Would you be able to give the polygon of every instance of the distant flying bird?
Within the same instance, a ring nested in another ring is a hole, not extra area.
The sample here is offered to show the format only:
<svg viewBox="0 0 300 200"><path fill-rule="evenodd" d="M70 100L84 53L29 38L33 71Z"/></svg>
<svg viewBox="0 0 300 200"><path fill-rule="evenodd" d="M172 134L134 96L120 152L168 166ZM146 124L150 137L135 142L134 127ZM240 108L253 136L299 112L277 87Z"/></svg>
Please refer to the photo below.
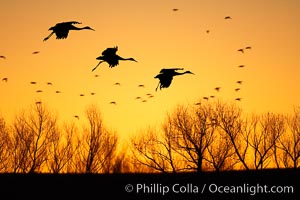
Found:
<svg viewBox="0 0 300 200"><path fill-rule="evenodd" d="M178 11L180 9L175 8L171 9L174 11Z"/></svg>
<svg viewBox="0 0 300 200"><path fill-rule="evenodd" d="M38 93L44 92L41 90L36 90L37 94Z"/></svg>
<svg viewBox="0 0 300 200"><path fill-rule="evenodd" d="M60 93L62 92L58 90L56 91L54 92L56 93Z"/></svg>
<svg viewBox="0 0 300 200"><path fill-rule="evenodd" d="M241 84L242 84L242 81L238 80L240 81L236 81L236 83Z"/></svg>
<svg viewBox="0 0 300 200"><path fill-rule="evenodd" d="M77 115L75 115L73 116L79 120L79 116Z"/></svg>
<svg viewBox="0 0 300 200"><path fill-rule="evenodd" d="M38 104L41 104L43 102L40 101L38 101L34 103Z"/></svg>
<svg viewBox="0 0 300 200"><path fill-rule="evenodd" d="M99 75L97 74L93 75L96 77L99 77Z"/></svg>
<svg viewBox="0 0 300 200"><path fill-rule="evenodd" d="M205 96L204 98L203 96L203 99L208 100L209 98Z"/></svg>
<svg viewBox="0 0 300 200"><path fill-rule="evenodd" d="M134 99L143 99L139 96Z"/></svg>
<svg viewBox="0 0 300 200"><path fill-rule="evenodd" d="M241 101L241 98L235 98L235 100L240 101Z"/></svg>
<svg viewBox="0 0 300 200"><path fill-rule="evenodd" d="M249 50L253 48L251 46L247 46L247 47L244 48L247 49Z"/></svg>
<svg viewBox="0 0 300 200"><path fill-rule="evenodd" d="M113 85L117 85L120 86L122 85L118 82L117 82Z"/></svg>
<svg viewBox="0 0 300 200"><path fill-rule="evenodd" d="M80 94L80 96L86 96L84 94Z"/></svg>
<svg viewBox="0 0 300 200"><path fill-rule="evenodd" d="M142 84L139 84L138 87L146 87Z"/></svg>
<svg viewBox="0 0 300 200"><path fill-rule="evenodd" d="M211 94L210 98L214 98L216 96L212 95Z"/></svg>
<svg viewBox="0 0 300 200"><path fill-rule="evenodd" d="M237 51L241 51L239 52L244 53L244 49L240 48L242 49L238 49Z"/></svg>
<svg viewBox="0 0 300 200"><path fill-rule="evenodd" d="M115 101L111 101L110 104L112 104L116 105L116 102Z"/></svg>
<svg viewBox="0 0 300 200"><path fill-rule="evenodd" d="M52 82L47 82L47 85L53 85Z"/></svg>
<svg viewBox="0 0 300 200"><path fill-rule="evenodd" d="M97 93L92 92L89 94L94 95Z"/></svg>
<svg viewBox="0 0 300 200"><path fill-rule="evenodd" d="M165 68L161 69L159 74L154 77L159 79L159 82L156 88L156 92L159 87L161 91L162 88L168 88L171 84L174 76L176 76L186 74L195 74L190 71L181 72L177 72L177 70L183 70L183 68L172 68L166 69L168 68Z"/></svg>
<svg viewBox="0 0 300 200"><path fill-rule="evenodd" d="M0 55L0 58L5 59L6 59L6 57L2 55Z"/></svg>
<svg viewBox="0 0 300 200"><path fill-rule="evenodd" d="M196 102L195 105L201 105L201 103L200 102Z"/></svg>
<svg viewBox="0 0 300 200"><path fill-rule="evenodd" d="M88 26L87 26L80 28L74 26L73 24L81 24L81 22L74 21L70 21L68 22L64 22L58 23L54 26L49 28L49 31L53 30L52 31L49 36L48 35L45 39L44 37L44 41L48 40L55 32L56 35L56 39L66 39L70 30L81 30L86 29L95 31L95 30Z"/></svg>
<svg viewBox="0 0 300 200"><path fill-rule="evenodd" d="M214 89L219 92L221 88L219 87L215 87Z"/></svg>
<svg viewBox="0 0 300 200"><path fill-rule="evenodd" d="M36 51L32 52L32 54L36 54L41 53L39 51Z"/></svg>
<svg viewBox="0 0 300 200"><path fill-rule="evenodd" d="M232 19L231 16L225 16L224 19Z"/></svg>
<svg viewBox="0 0 300 200"><path fill-rule="evenodd" d="M37 84L37 82L33 81L31 81L30 84Z"/></svg>
<svg viewBox="0 0 300 200"><path fill-rule="evenodd" d="M245 67L245 65L240 65L237 67L241 68Z"/></svg>
<svg viewBox="0 0 300 200"><path fill-rule="evenodd" d="M9 80L7 79L9 78L6 77L2 78L2 80L3 81L7 82Z"/></svg>
<svg viewBox="0 0 300 200"><path fill-rule="evenodd" d="M108 63L110 68L114 67L118 65L120 60L128 60L138 62L133 58L125 58L121 57L115 53L118 51L118 46L115 47L111 48L109 48L105 49L102 53L103 54L95 59L100 60L100 62L91 70L94 71L102 62L106 62Z"/></svg>
<svg viewBox="0 0 300 200"><path fill-rule="evenodd" d="M239 91L240 89L241 88L236 88L235 91Z"/></svg>
<svg viewBox="0 0 300 200"><path fill-rule="evenodd" d="M210 30L206 30L207 35L209 32L210 34Z"/></svg>

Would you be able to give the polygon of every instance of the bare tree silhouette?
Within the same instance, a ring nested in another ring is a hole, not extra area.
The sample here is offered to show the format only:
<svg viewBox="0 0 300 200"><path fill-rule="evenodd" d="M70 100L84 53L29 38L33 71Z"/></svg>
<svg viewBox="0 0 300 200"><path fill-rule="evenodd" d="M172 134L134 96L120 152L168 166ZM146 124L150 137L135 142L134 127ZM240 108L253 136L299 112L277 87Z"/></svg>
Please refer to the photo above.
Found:
<svg viewBox="0 0 300 200"><path fill-rule="evenodd" d="M215 118L217 119L218 123L218 127L223 131L224 131L227 136L231 142L238 160L246 170L250 169L246 161L246 157L248 150L249 145L248 142L248 135L249 135L248 131L243 131L245 130L244 125L241 114L242 114L242 110L234 104L228 104L220 102L217 102L215 112L216 110L216 114ZM242 143L244 137L246 142L247 143Z"/></svg>
<svg viewBox="0 0 300 200"><path fill-rule="evenodd" d="M279 137L283 134L284 130L284 119L282 116L276 115L273 113L267 113L267 114L259 116L254 117L254 123L253 131L250 138L249 144L253 150L253 163L255 169L262 169L266 168L270 164L272 160L272 156L274 155L275 163L278 167L277 148L277 141Z"/></svg>
<svg viewBox="0 0 300 200"><path fill-rule="evenodd" d="M51 144L49 150L50 150L48 155L47 164L50 173L54 173L56 174L61 173L65 173L69 172L74 168L72 165L72 160L78 148L80 143L75 141L75 135L78 135L78 130L74 123L72 123L69 125L65 124L63 131L58 131L54 133L51 139Z"/></svg>
<svg viewBox="0 0 300 200"><path fill-rule="evenodd" d="M292 114L287 116L287 130L285 134L279 139L279 143L278 148L282 150L282 153L280 157L284 167L287 168L293 168L295 169L300 167L300 107L295 107L293 112Z"/></svg>
<svg viewBox="0 0 300 200"><path fill-rule="evenodd" d="M9 159L11 155L10 147L11 145L11 141L8 128L4 119L5 118L0 117L0 172L9 172L10 168L10 161Z"/></svg>
<svg viewBox="0 0 300 200"><path fill-rule="evenodd" d="M105 128L101 114L99 109L94 105L90 105L86 110L86 115L89 123L89 127L85 129L81 144L78 150L77 157L78 155L77 162L77 171L87 173L108 173L110 169L110 165L116 150L118 138L115 134Z"/></svg>
<svg viewBox="0 0 300 200"><path fill-rule="evenodd" d="M49 146L51 142L53 135L57 129L56 119L43 104L34 104L34 107L32 107L29 114L27 116L24 111L16 117L14 123L14 133L12 137L12 162L13 172L30 173L40 172L43 168L47 160L47 156L49 151Z"/></svg>

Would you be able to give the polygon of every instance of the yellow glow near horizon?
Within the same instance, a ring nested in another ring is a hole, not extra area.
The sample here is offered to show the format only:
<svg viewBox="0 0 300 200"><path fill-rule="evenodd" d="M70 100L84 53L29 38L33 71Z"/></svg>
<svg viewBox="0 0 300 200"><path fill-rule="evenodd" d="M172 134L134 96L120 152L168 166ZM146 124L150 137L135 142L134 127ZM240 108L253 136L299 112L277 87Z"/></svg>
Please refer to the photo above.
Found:
<svg viewBox="0 0 300 200"><path fill-rule="evenodd" d="M1 25L0 38L0 55L5 55L7 59L0 59L0 78L7 77L9 81L0 83L1 96L0 114L5 118L11 119L20 109L28 108L36 99L40 99L59 114L60 120L72 120L74 115L84 116L85 109L90 104L98 105L103 115L104 121L108 126L122 135L127 135L149 125L157 125L164 119L166 112L179 103L193 103L205 96L213 95L217 98L232 101L237 97L242 97L241 106L246 112L263 112L267 111L290 112L294 105L299 105L300 99L299 85L300 81L300 63L298 49L300 42L300 2L293 0L251 1L187 0L167 1L114 0L108 1L96 0L36 1L32 0L26 1L5 0L1 3L0 14ZM59 22L73 20L82 22L79 26L90 26L96 30L71 31L68 38L64 40L56 40L54 35L45 43L42 39L50 33L49 28ZM161 69L170 67L182 67L196 74L175 77L170 88L155 92L158 80L153 78ZM114 68L110 68L103 62L94 73L90 70L99 62L95 59L105 48L119 46L118 55L135 58L138 62L124 61ZM240 91L235 92L236 80L243 80ZM253 47L242 54L236 50L247 46ZM139 96L148 100L144 103L134 98ZM151 99L146 96L147 92L155 95ZM218 93L213 89L218 86L222 87ZM228 15L232 16L231 21L223 18ZM31 85L29 81L36 81L37 85ZM42 89L43 93L36 93L36 89ZM111 101L116 101L117 105L108 104ZM31 54L38 50L40 54ZM62 92L56 95L56 89ZM52 86L45 84L52 81ZM120 81L120 86L113 85ZM144 88L137 86L144 83ZM244 68L236 67L243 64ZM179 11L172 11L175 7Z"/></svg>

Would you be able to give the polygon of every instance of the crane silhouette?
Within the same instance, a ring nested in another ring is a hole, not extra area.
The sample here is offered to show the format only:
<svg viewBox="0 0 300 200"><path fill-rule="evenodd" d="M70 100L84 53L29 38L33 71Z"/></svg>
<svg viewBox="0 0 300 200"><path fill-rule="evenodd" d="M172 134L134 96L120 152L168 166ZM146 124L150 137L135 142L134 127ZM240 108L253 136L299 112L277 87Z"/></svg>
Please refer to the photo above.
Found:
<svg viewBox="0 0 300 200"><path fill-rule="evenodd" d="M174 76L176 76L186 74L195 74L190 71L181 72L177 72L177 70L183 70L183 68L170 68L168 69L165 68L161 69L159 74L154 77L159 79L159 82L156 88L156 92L159 87L161 91L162 88L168 88L171 84Z"/></svg>
<svg viewBox="0 0 300 200"><path fill-rule="evenodd" d="M116 54L116 53L118 50L118 46L115 47L109 48L108 48L103 51L101 56L97 57L96 59L101 61L91 70L94 71L102 62L106 62L108 63L110 68L114 67L118 65L119 65L119 60L128 60L138 62L133 58L124 58Z"/></svg>
<svg viewBox="0 0 300 200"><path fill-rule="evenodd" d="M47 30L52 31L43 41L45 41L49 39L55 32L56 36L56 39L66 39L70 30L81 30L86 29L95 31L95 30L88 26L87 26L80 28L73 25L74 24L81 24L81 22L73 21L67 21L69 22L64 22L58 23L54 26L49 28L49 29Z"/></svg>

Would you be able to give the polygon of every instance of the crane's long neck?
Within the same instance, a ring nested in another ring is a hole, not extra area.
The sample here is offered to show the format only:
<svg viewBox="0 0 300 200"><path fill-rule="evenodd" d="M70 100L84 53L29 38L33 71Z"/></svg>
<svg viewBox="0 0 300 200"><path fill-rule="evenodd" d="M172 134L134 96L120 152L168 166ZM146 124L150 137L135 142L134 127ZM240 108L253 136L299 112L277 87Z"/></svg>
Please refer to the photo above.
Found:
<svg viewBox="0 0 300 200"><path fill-rule="evenodd" d="M88 26L82 27L77 27L73 26L71 30L81 30L85 29L94 30Z"/></svg>
<svg viewBox="0 0 300 200"><path fill-rule="evenodd" d="M174 75L174 76L181 75L188 73L191 73L187 71L184 72L176 72Z"/></svg>
<svg viewBox="0 0 300 200"><path fill-rule="evenodd" d="M136 61L136 60L132 58L125 58L118 56L118 59L121 60L129 60L137 62Z"/></svg>

